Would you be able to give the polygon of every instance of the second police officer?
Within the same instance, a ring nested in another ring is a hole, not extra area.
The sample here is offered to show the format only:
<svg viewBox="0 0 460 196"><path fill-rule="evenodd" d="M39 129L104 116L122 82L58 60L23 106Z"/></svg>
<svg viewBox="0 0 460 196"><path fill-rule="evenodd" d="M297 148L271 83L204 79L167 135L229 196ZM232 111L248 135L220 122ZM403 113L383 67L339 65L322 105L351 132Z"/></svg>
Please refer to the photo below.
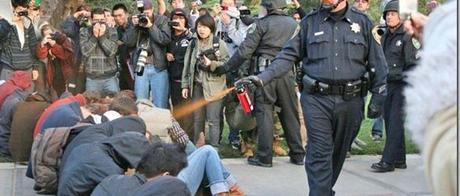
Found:
<svg viewBox="0 0 460 196"><path fill-rule="evenodd" d="M273 121L273 115L274 105L280 106L281 110L279 113L280 120L284 129L286 139L289 149L290 162L297 165L303 165L305 153L301 140L300 129L300 124L293 72L292 71L285 74L274 82L255 92L255 115L257 124L258 140L257 150L255 156L248 158L248 163L252 165L267 167L272 167ZM217 68L214 73L223 74L238 67L246 60L250 59L252 64L251 73L257 74L263 72L271 61L282 48L287 41L293 37L298 26L295 20L285 14L282 9L287 6L285 0L262 0L259 15L261 18L254 23L249 29L245 39L225 65Z"/></svg>
<svg viewBox="0 0 460 196"><path fill-rule="evenodd" d="M417 56L417 50L421 44L406 33L399 14L399 1L395 0L387 3L384 9L383 14L387 29L381 40L383 49L388 65L388 70L387 85L388 91L384 106L384 116L386 135L385 146L380 163L374 163L371 167L375 172L387 172L394 171L395 168L402 169L407 168L404 136L404 123L403 104L405 99L403 96L403 90L406 85L404 78L405 72L416 66Z"/></svg>
<svg viewBox="0 0 460 196"><path fill-rule="evenodd" d="M344 0L322 0L320 9L312 12L303 19L300 25L300 31L294 38L290 40L264 72L257 75L244 78L236 83L252 83L258 86L270 85L271 81L290 71L295 63L302 61L303 76L302 81L303 89L301 95L301 102L308 133L307 151L305 164L310 190L310 195L334 195L332 188L337 180L354 133L359 127L363 118L364 97L368 89L373 95L368 108L368 117L373 118L381 115L383 102L386 94L386 76L388 71L382 49L372 35L372 25L370 20L365 14L354 9ZM365 76L369 71L371 76L369 81Z"/></svg>

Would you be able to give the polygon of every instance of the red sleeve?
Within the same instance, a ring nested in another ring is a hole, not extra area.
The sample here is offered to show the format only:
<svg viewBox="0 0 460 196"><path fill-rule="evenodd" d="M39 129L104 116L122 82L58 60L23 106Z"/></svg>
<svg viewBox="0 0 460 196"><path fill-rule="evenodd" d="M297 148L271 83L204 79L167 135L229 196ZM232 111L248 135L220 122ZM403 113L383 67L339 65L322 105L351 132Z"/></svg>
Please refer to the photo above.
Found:
<svg viewBox="0 0 460 196"><path fill-rule="evenodd" d="M73 52L72 45L68 39L66 39L66 40L62 45L56 44L51 48L51 50L52 54L56 56L58 59L63 60L67 59L73 56Z"/></svg>
<svg viewBox="0 0 460 196"><path fill-rule="evenodd" d="M42 46L42 44L40 43L38 44L37 45L36 54L38 59L43 59L47 58L48 54L49 45L48 47L48 45Z"/></svg>

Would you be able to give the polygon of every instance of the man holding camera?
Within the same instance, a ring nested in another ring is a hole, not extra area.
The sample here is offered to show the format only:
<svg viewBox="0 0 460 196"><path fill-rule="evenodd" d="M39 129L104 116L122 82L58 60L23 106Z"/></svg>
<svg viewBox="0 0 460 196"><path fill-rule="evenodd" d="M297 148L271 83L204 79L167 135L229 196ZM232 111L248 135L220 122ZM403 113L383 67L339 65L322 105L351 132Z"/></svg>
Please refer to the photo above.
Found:
<svg viewBox="0 0 460 196"><path fill-rule="evenodd" d="M14 71L23 70L30 74L33 80L37 80L39 76L38 68L39 64L35 55L35 49L37 42L35 31L30 19L26 16L28 15L27 8L28 6L26 1L18 1L13 3L13 16L11 24L0 16L0 80L7 80L12 75ZM32 91L35 88L31 88Z"/></svg>
<svg viewBox="0 0 460 196"><path fill-rule="evenodd" d="M82 56L80 44L80 28L85 28L91 25L90 19L91 15L91 8L85 5L81 5L83 6L78 7L75 13L65 19L61 25L61 30L65 35L71 39L74 45L74 57L75 61L73 65L77 71L73 81L76 85L74 90L69 91L84 92L85 90L85 83L86 77L83 69L82 60Z"/></svg>
<svg viewBox="0 0 460 196"><path fill-rule="evenodd" d="M169 84L166 56L166 48L171 41L170 28L168 25L168 18L162 15L153 16L153 8L151 0L144 0L141 8L138 2L138 8L141 12L141 14L132 17L134 26L132 28L128 29L123 39L125 44L129 47L135 48L132 54L132 62L136 67L136 72L134 88L135 93L138 99L148 99L152 97L154 105L161 108L168 108Z"/></svg>
<svg viewBox="0 0 460 196"><path fill-rule="evenodd" d="M118 41L117 32L115 28L107 27L105 14L103 9L97 8L91 14L93 26L80 29L81 49L86 76L86 90L99 91L104 91L119 92L118 69L115 56L118 48L117 40Z"/></svg>

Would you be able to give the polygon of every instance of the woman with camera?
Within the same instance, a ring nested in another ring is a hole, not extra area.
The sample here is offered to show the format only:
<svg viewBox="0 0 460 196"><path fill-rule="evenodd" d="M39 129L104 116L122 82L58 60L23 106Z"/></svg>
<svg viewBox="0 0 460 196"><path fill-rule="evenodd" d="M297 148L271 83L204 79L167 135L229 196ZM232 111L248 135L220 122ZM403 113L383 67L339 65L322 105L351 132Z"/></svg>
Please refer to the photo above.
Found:
<svg viewBox="0 0 460 196"><path fill-rule="evenodd" d="M226 88L226 75L219 76L209 72L209 70L213 71L227 61L229 57L225 43L217 37L213 36L216 29L214 19L209 15L203 15L198 18L195 25L196 35L196 39L192 40L187 49L185 56L183 73L182 74L182 97L186 99L191 98L193 102L207 101L206 106L194 111L194 141L196 142L200 133L204 131L205 125L205 120L207 120L209 125L210 141L210 145L217 147L219 144L221 112L222 110L222 93Z"/></svg>
<svg viewBox="0 0 460 196"><path fill-rule="evenodd" d="M184 65L184 59L187 47L188 47L192 38L192 34L190 30L189 31L190 26L188 22L189 17L185 11L181 9L176 9L171 12L171 15L169 25L171 29L171 38L172 40L168 47L167 51L166 56L168 63L168 67L170 90L170 96L173 108L173 112L177 112L177 109L186 105L191 101L183 98L181 92L182 90L181 85L182 73ZM177 119L182 127L191 138L193 137L193 120L191 116L186 116L181 118Z"/></svg>
<svg viewBox="0 0 460 196"><path fill-rule="evenodd" d="M66 86L70 81L74 75L74 69L72 68L74 56L73 43L62 33L58 32L54 32L53 28L49 25L45 23L40 29L42 40L37 46L36 54L38 59L42 61L46 64L46 81L49 88L53 91L55 91L58 97L66 90Z"/></svg>

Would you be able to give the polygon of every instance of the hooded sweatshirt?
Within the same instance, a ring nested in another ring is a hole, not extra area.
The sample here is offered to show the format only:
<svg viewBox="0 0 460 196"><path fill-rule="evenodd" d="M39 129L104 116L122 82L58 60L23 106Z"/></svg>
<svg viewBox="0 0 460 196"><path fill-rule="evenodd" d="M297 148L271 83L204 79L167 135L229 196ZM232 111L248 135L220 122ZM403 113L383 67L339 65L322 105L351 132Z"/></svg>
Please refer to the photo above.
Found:
<svg viewBox="0 0 460 196"><path fill-rule="evenodd" d="M127 116L97 125L92 126L82 131L78 135L73 138L69 138L68 143L64 150L61 165L65 165L72 151L81 145L94 142L101 141L113 136L118 135L122 133L129 132L136 132L145 135L146 129L145 122L144 124L143 120L137 117Z"/></svg>
<svg viewBox="0 0 460 196"><path fill-rule="evenodd" d="M123 174L126 169L131 168L136 168L145 150L148 149L149 143L145 136L139 133L133 132L127 132L99 141L80 145L73 150L69 156L67 163L60 168L59 177L59 182L58 195L89 195L98 184L105 178L110 175Z"/></svg>
<svg viewBox="0 0 460 196"><path fill-rule="evenodd" d="M0 108L7 97L13 93L16 89L24 90L28 88L32 85L32 79L31 74L25 71L15 71L11 76L5 83L0 86Z"/></svg>

